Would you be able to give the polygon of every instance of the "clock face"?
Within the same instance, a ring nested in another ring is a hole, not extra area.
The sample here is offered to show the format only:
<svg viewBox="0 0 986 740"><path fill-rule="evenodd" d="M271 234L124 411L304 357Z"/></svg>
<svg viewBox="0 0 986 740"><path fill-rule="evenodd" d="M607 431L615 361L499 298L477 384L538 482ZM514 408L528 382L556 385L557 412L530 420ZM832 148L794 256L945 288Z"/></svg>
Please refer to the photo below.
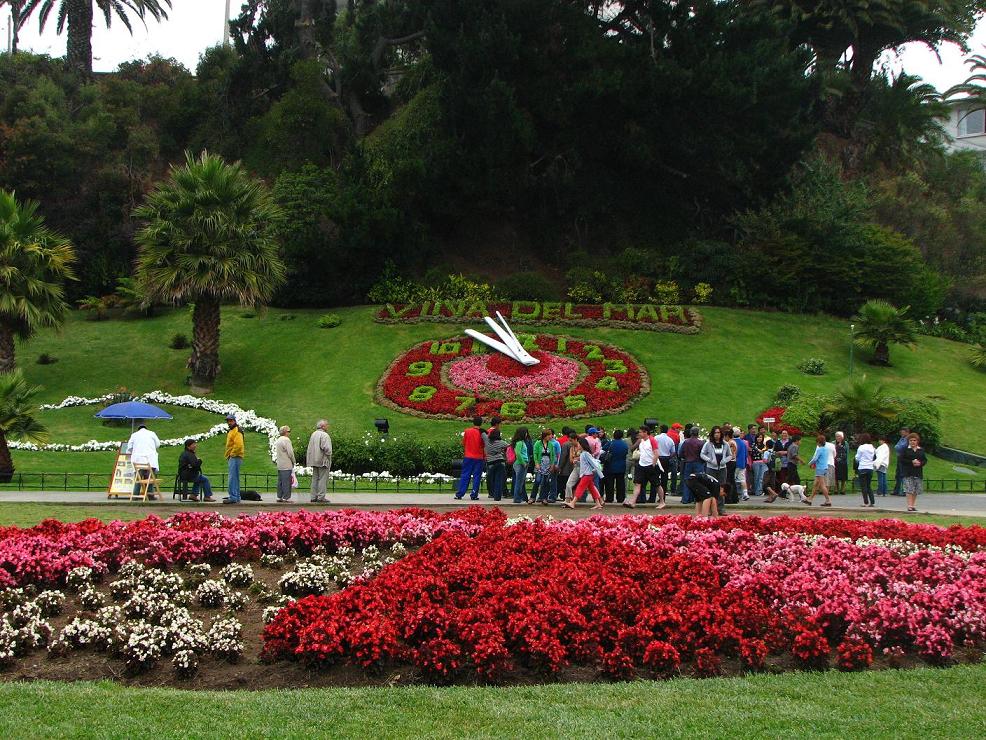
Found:
<svg viewBox="0 0 986 740"><path fill-rule="evenodd" d="M470 337L457 337L427 341L414 346L395 360L377 384L377 402L406 413L431 418L466 418L498 415L508 420L540 421L616 414L625 410L635 401L649 391L649 380L643 367L627 352L608 344L547 334L516 334L520 345L539 363L528 366Z"/></svg>

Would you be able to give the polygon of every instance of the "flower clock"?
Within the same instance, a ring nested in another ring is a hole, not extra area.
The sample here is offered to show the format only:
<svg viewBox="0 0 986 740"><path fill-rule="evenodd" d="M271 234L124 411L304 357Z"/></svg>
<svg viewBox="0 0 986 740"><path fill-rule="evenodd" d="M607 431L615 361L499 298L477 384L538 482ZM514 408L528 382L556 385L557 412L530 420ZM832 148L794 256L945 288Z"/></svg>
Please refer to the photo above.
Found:
<svg viewBox="0 0 986 740"><path fill-rule="evenodd" d="M431 418L459 418L497 415L513 421L538 421L560 418L575 418L622 412L649 390L649 380L643 367L626 351L604 343L544 334L516 334L515 338L520 347L538 362L534 364L524 364L472 337L425 341L412 347L393 362L377 384L377 399L381 404L412 415Z"/></svg>

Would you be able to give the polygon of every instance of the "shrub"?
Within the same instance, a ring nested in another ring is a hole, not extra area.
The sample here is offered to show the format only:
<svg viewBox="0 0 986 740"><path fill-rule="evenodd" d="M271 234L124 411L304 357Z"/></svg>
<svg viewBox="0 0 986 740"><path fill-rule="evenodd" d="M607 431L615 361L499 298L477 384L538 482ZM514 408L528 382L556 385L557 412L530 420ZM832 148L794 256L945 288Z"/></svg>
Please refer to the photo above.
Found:
<svg viewBox="0 0 986 740"><path fill-rule="evenodd" d="M389 261L384 267L383 276L370 289L367 295L367 300L372 304L405 304L419 301L422 287L418 284L401 276L393 262Z"/></svg>
<svg viewBox="0 0 986 740"><path fill-rule="evenodd" d="M805 359L796 366L804 374L817 376L825 374L825 361L819 358L811 357Z"/></svg>
<svg viewBox="0 0 986 740"><path fill-rule="evenodd" d="M256 313L249 311L240 314L240 318L247 319L252 319L256 317Z"/></svg>
<svg viewBox="0 0 986 740"><path fill-rule="evenodd" d="M972 349L970 361L973 366L977 368L986 370L986 343L981 342Z"/></svg>
<svg viewBox="0 0 986 740"><path fill-rule="evenodd" d="M777 405L786 407L801 395L801 390L798 386L791 384L785 384L779 388L775 395L774 401Z"/></svg>
<svg viewBox="0 0 986 740"><path fill-rule="evenodd" d="M936 404L926 399L902 398L898 397L894 399L899 403L901 411L895 418L874 424L874 432L893 435L903 426L917 432L921 437L923 447L934 447L940 444L942 437L941 414ZM891 437L896 440L896 435Z"/></svg>
<svg viewBox="0 0 986 740"><path fill-rule="evenodd" d="M784 423L800 429L805 432L818 431L823 425L823 410L829 399L825 397L805 394L798 396L791 401L784 414Z"/></svg>
<svg viewBox="0 0 986 740"><path fill-rule="evenodd" d="M557 286L540 273L530 271L515 273L502 278L495 283L495 292L506 300L557 301L562 298L561 292Z"/></svg>
<svg viewBox="0 0 986 740"><path fill-rule="evenodd" d="M449 274L442 280L424 288L419 299L432 301L441 300L463 300L471 302L497 302L499 298L495 290L491 285L472 280L460 274Z"/></svg>
<svg viewBox="0 0 986 740"><path fill-rule="evenodd" d="M712 286L704 282L700 282L693 287L693 303L697 305L707 304L710 301L713 290Z"/></svg>
<svg viewBox="0 0 986 740"><path fill-rule="evenodd" d="M59 359L47 353L41 353L37 360L37 364L44 365L48 365L56 363Z"/></svg>
<svg viewBox="0 0 986 740"><path fill-rule="evenodd" d="M650 286L651 282L648 278L637 275L626 278L622 285L616 289L615 298L617 302L631 304L642 303L650 301Z"/></svg>
<svg viewBox="0 0 986 740"><path fill-rule="evenodd" d="M394 475L407 477L427 472L439 472L450 473L454 462L462 457L461 440L455 437L440 441L425 442L413 435L393 435L384 439L371 431L360 437L333 436L333 466L349 474L387 471Z"/></svg>
<svg viewBox="0 0 986 740"><path fill-rule="evenodd" d="M568 298L572 301L579 304L597 304L603 302L603 296L600 290L594 285L587 282L580 282L573 285L568 289L567 294Z"/></svg>
<svg viewBox="0 0 986 740"><path fill-rule="evenodd" d="M317 321L317 327L324 329L328 329L335 328L341 325L342 321L338 315L334 314L324 314Z"/></svg>
<svg viewBox="0 0 986 740"><path fill-rule="evenodd" d="M180 350L188 348L190 344L188 337L182 333L175 333L169 342L169 347L176 350Z"/></svg>
<svg viewBox="0 0 986 740"><path fill-rule="evenodd" d="M671 280L663 280L657 282L654 287L654 298L657 303L663 305L679 305L681 302L681 292L677 281ZM708 301L707 297L702 302ZM700 303L697 299L695 302Z"/></svg>

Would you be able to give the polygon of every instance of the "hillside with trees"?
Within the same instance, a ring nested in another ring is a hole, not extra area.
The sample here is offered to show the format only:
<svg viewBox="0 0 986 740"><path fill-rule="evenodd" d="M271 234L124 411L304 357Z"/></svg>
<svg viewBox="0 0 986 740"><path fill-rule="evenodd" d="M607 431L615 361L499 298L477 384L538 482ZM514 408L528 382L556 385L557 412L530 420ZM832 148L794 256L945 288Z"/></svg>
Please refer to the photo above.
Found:
<svg viewBox="0 0 986 740"><path fill-rule="evenodd" d="M77 25L68 61L19 53L0 57L0 187L39 204L47 224L75 244L77 279L66 286L70 301L130 302L141 217L137 208L174 165L206 149L267 182L282 217L274 224L288 276L272 300L283 307L362 304L385 274L414 274L423 285L441 285L450 272L481 276L501 297L691 301L698 285L719 305L852 315L868 298L908 304L912 319L931 319L936 331L974 338L986 296L986 177L977 155L945 153L942 118L947 109L941 95L918 79L875 67L882 53L912 41L963 46L986 6L986 0L801 4L783 0L664 2L428 0L407 1L248 0L232 24L232 46L208 49L193 72L166 58L135 59L110 74L93 75ZM22 22L65 22L71 35L76 3L17 3ZM127 12L95 2L98 17L165 22L169 2L137 3Z"/></svg>

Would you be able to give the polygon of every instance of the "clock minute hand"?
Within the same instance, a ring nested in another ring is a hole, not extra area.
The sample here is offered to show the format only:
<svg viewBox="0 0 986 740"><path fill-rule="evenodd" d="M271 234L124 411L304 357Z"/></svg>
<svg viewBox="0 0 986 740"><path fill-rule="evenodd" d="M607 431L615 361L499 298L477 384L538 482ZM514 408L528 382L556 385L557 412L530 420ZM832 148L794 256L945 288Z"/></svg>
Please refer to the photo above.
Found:
<svg viewBox="0 0 986 740"><path fill-rule="evenodd" d="M502 353L514 359L518 359L515 355L512 349L505 344L499 341L472 329L466 329L465 333L469 336Z"/></svg>

